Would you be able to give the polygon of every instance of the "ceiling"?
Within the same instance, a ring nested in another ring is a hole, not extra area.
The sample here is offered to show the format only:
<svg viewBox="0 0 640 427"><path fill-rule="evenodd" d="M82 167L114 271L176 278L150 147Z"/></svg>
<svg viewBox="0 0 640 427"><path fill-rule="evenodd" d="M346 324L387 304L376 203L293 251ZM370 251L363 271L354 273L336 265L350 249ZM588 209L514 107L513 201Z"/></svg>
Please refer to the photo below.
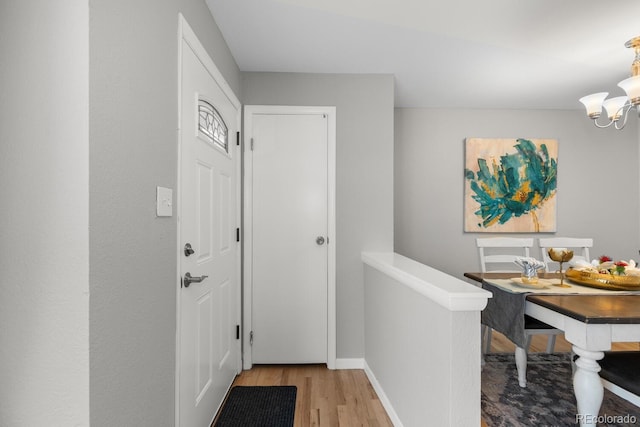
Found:
<svg viewBox="0 0 640 427"><path fill-rule="evenodd" d="M640 1L636 0L443 0L206 0L209 7L240 69L251 72L339 73L392 74L395 79L395 105L399 107L546 109L582 109L578 97L603 90L618 96L624 93L616 84L628 76L634 52L624 47L626 41L640 34Z"/></svg>

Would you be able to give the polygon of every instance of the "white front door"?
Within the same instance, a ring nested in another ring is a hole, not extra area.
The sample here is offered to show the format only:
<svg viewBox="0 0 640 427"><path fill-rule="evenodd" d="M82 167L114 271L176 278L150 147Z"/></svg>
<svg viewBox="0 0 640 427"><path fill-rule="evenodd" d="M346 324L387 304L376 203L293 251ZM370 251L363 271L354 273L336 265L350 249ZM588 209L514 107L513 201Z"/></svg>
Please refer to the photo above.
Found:
<svg viewBox="0 0 640 427"><path fill-rule="evenodd" d="M239 341L236 336L240 302L238 264L239 245L236 241L237 213L236 136L239 108L220 85L211 70L213 64L204 51L193 47L198 45L192 40L182 40L181 45L179 184L179 264L182 283L179 291L178 370L178 425L186 427L209 426L240 366Z"/></svg>
<svg viewBox="0 0 640 427"><path fill-rule="evenodd" d="M251 363L327 363L329 359L330 246L334 244L330 236L330 184L329 173L330 143L330 115L323 111L279 112L245 114L249 143L247 167L251 175L250 201L246 207L250 217L251 253L247 254L251 269L250 283L251 297Z"/></svg>

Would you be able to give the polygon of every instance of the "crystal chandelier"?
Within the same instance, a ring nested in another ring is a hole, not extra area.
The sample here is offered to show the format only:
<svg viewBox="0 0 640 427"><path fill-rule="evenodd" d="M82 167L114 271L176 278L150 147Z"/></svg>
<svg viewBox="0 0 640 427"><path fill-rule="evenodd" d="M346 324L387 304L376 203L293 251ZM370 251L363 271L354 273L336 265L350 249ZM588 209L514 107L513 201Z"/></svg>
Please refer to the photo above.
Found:
<svg viewBox="0 0 640 427"><path fill-rule="evenodd" d="M600 128L605 128L612 125L619 130L623 128L626 124L629 111L634 107L640 110L640 68L640 37L635 37L625 43L625 47L635 49L635 58L631 67L631 76L617 84L626 92L627 96L622 96L606 99L608 92L602 92L593 94L580 98L580 102L584 104L588 117L592 119L595 125ZM608 118L608 123L602 124L598 122L603 106L606 111Z"/></svg>

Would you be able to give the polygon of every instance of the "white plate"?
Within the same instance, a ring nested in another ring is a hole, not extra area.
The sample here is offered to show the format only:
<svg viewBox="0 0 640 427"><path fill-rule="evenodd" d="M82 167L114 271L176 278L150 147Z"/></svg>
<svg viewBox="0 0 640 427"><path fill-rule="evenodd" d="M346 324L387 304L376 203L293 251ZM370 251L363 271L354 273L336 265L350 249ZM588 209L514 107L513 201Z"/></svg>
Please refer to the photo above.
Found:
<svg viewBox="0 0 640 427"><path fill-rule="evenodd" d="M538 279L538 283L534 284L530 283L524 283L520 277L515 277L517 278L512 278L510 279L515 285L526 288L539 289L543 289L548 288L549 285L551 285L551 282L547 280L543 279Z"/></svg>

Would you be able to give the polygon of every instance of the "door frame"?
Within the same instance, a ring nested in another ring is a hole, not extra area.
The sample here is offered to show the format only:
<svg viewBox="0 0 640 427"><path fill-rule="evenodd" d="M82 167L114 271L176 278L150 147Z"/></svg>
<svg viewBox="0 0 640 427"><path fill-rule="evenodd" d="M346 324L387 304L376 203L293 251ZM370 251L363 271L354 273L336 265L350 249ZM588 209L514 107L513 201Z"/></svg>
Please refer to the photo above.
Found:
<svg viewBox="0 0 640 427"><path fill-rule="evenodd" d="M240 132L241 126L242 104L238 99L182 14L178 13L178 45L177 102L178 108L177 121L177 181L176 210L177 217L176 266L176 354L175 377L175 425L179 427L180 415L180 371L181 361L180 357L181 341L181 283L182 279L180 268L183 251L180 222L182 213L181 170L182 126L181 127L182 113L181 101L182 97L182 81L183 41L191 48L228 99L233 104L237 111L236 122L236 129ZM241 172L242 150L233 140L233 135L229 135L229 144L236 145L235 154L236 171L234 179L236 180L236 215L235 222L239 228L242 220L241 209L242 176ZM241 263L242 240L236 243L236 267L237 294L236 320L237 324L241 325L242 291L241 275L242 271ZM237 340L237 372L241 372L242 360L242 351L241 340ZM197 129L197 123L194 123L194 129Z"/></svg>
<svg viewBox="0 0 640 427"><path fill-rule="evenodd" d="M327 166L327 214L328 224L327 235L328 239L327 294L327 367L335 370L336 360L336 226L335 212L336 178L336 107L330 106L285 106L263 105L244 105L244 121L243 136L245 140L243 145L244 149L243 162L244 171L243 182L244 198L243 211L243 282L242 286L243 294L243 368L248 370L252 368L251 338L250 334L252 329L252 279L253 275L252 266L253 236L252 219L253 175L252 177L253 160L251 152L251 141L247 141L251 134L254 114L326 114L328 127Z"/></svg>

